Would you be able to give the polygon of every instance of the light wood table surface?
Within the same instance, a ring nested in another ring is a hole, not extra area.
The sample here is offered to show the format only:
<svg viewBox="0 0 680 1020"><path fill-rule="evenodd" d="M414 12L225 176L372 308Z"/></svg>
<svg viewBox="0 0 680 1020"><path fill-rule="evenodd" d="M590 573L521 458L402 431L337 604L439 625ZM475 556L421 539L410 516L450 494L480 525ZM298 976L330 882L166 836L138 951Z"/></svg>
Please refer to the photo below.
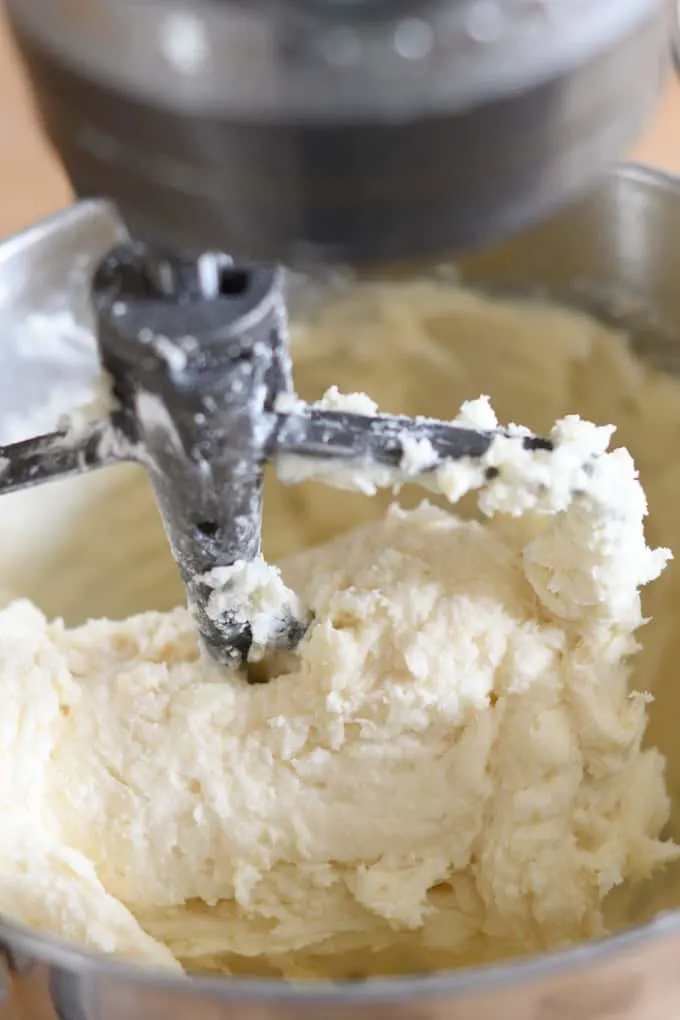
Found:
<svg viewBox="0 0 680 1020"><path fill-rule="evenodd" d="M70 190L63 173L39 133L17 62L0 12L0 150L2 157L0 164L0 236L19 230L33 221L62 207L70 201ZM675 81L670 81L664 102L641 142L631 154L631 158L680 173L680 85Z"/></svg>

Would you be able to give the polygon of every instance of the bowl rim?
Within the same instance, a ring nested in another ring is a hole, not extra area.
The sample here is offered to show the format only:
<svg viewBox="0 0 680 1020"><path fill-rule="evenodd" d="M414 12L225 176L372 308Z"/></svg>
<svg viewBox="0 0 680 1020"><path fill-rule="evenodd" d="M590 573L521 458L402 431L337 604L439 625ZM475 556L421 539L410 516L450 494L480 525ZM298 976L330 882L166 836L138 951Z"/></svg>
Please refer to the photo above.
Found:
<svg viewBox="0 0 680 1020"><path fill-rule="evenodd" d="M641 949L651 950L659 940L680 935L680 909L658 914L651 922L614 935L607 935L565 948L536 953L508 961L433 973L370 978L366 980L292 980L284 978L252 978L206 975L190 971L179 973L94 953L55 937L39 935L23 926L0 918L0 959L5 955L11 968L20 973L38 964L56 968L61 978L96 980L104 979L154 991L185 993L218 1002L235 1003L276 1003L292 1005L362 1005L443 999L453 1000L480 993L511 991L514 986L593 971L595 967L612 963Z"/></svg>

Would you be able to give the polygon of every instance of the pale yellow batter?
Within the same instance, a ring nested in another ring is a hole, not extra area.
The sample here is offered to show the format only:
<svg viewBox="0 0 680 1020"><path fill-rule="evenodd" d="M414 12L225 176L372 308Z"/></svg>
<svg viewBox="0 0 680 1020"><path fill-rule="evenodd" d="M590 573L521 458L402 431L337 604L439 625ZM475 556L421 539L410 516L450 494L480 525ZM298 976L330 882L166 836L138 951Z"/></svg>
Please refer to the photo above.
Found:
<svg viewBox="0 0 680 1020"><path fill-rule="evenodd" d="M306 677L291 674L256 692L209 677L197 688L193 635L183 612L126 627L100 623L69 636L20 603L6 619L4 653L34 696L21 708L21 724L3 709L4 734L23 735L33 767L5 775L5 806L21 783L38 806L33 821L0 807L0 909L99 949L171 965L164 943L186 964L210 968L305 975L359 971L372 970L426 969L543 947L600 931L599 898L622 877L642 877L670 853L655 840L666 813L658 756L638 752L645 706L627 696L618 660L631 650L624 635L640 621L629 614L609 653L591 651L603 704L584 695L577 711L567 669L584 640L553 603L537 611L529 574L516 573L527 547L522 530L496 538L425 509L414 517L396 517L316 558L313 575L302 557L290 570L294 585L329 622L313 644ZM673 505L680 487L671 452L680 431L680 385L643 369L626 355L621 339L579 315L485 301L438 284L376 287L341 298L298 333L295 351L298 386L303 396L317 398L332 380L345 390L364 388L387 410L452 417L462 399L487 391L502 420L518 420L541 431L567 411L621 426L616 439L634 452L650 502L649 543L680 546ZM142 475L125 469L40 493L8 498L0 507L0 584L71 620L172 606L181 595ZM284 490L273 484L267 496L266 538L269 556L279 556L337 533L357 521L381 521L385 502L309 486ZM660 697L651 735L667 754L673 751L663 724L673 710L676 573L673 563L651 588L644 607L658 619L645 630L637 684ZM514 660L536 663L512 718L494 646L506 629L534 634ZM224 733L240 753L249 747L249 772L235 789ZM611 911L616 924L641 913L626 889ZM433 760L446 762L452 776L438 802ZM462 665L452 675L440 635L449 633ZM21 545L21 530L43 523L36 543ZM451 677L477 677L471 690L458 690ZM534 720L546 718L558 727L533 734ZM192 833L208 841L201 847L183 843ZM92 719L102 720L93 742ZM662 887L673 890L672 869Z"/></svg>

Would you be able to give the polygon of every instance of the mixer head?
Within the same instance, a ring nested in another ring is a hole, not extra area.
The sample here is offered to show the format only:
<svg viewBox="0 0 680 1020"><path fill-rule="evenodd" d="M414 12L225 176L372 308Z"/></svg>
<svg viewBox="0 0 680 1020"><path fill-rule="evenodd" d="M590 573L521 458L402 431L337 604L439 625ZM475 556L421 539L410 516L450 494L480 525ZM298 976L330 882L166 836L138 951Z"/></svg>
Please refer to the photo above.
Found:
<svg viewBox="0 0 680 1020"><path fill-rule="evenodd" d="M132 235L168 250L227 250L239 259L296 266L320 262L357 263L409 260L479 244L516 230L577 195L632 144L656 102L669 52L667 0L157 0L151 4L130 0L8 0L11 21L30 76L42 120L79 196L114 199Z"/></svg>

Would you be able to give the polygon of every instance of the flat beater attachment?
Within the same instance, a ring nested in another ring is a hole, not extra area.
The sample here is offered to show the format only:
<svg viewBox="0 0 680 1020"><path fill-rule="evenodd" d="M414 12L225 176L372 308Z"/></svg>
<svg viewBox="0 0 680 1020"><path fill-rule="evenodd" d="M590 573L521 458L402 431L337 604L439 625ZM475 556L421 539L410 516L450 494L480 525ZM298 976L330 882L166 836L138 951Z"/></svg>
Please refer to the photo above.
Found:
<svg viewBox="0 0 680 1020"><path fill-rule="evenodd" d="M434 455L423 474L452 458L483 456L495 435L433 420L380 415L373 417L323 410L294 400L282 272L276 268L236 266L225 256L160 256L133 242L112 250L96 272L92 287L100 360L112 384L112 408L101 420L0 448L0 495L123 461L137 461L147 471L200 636L209 653L220 663L238 667L246 661L253 641L246 605L241 612L207 613L212 589L207 579L212 569L254 560L260 554L263 475L266 461L295 457L322 480L329 481L329 464L379 469L379 484L399 483L405 436L429 442ZM275 641L276 647L292 649L305 633L307 621L290 618ZM526 446L551 448L545 440L527 436Z"/></svg>

